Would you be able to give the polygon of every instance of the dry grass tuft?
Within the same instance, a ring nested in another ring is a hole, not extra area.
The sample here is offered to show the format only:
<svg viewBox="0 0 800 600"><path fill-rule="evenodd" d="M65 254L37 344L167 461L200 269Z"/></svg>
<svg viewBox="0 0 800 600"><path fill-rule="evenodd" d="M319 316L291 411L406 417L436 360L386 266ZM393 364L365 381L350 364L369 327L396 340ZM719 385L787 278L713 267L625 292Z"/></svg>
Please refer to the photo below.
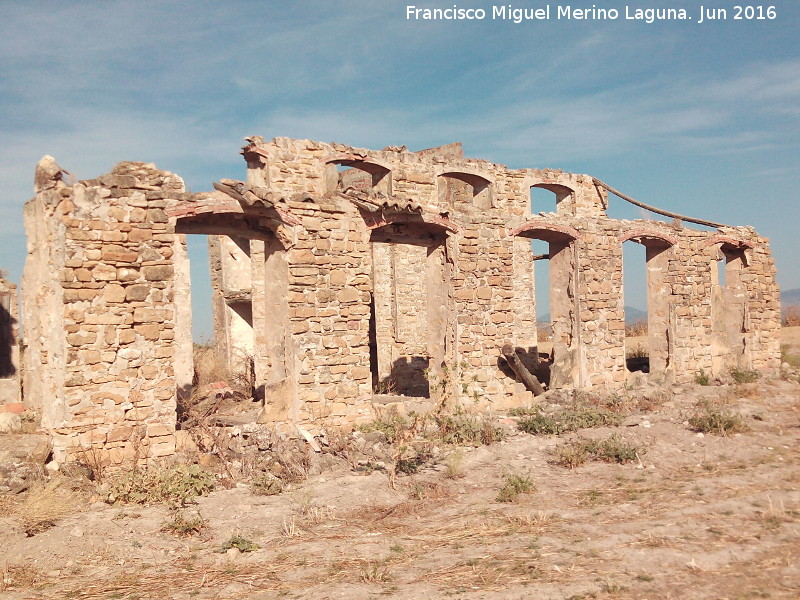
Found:
<svg viewBox="0 0 800 600"><path fill-rule="evenodd" d="M16 589L20 590L29 589L39 589L47 585L47 578L39 569L31 565L25 564L19 564L17 565L9 565L4 568L0 568L0 591L8 591Z"/></svg>
<svg viewBox="0 0 800 600"><path fill-rule="evenodd" d="M27 493L12 507L11 514L17 519L27 536L31 537L52 527L60 520L83 510L89 500L84 493L73 488L71 482L61 477L54 477L49 480L34 483Z"/></svg>
<svg viewBox="0 0 800 600"><path fill-rule="evenodd" d="M782 320L782 325L785 327L789 327L800 326L800 306L788 306L785 310Z"/></svg>
<svg viewBox="0 0 800 600"><path fill-rule="evenodd" d="M648 326L646 321L640 321L630 325L626 325L625 330L625 337L642 337L648 335Z"/></svg>

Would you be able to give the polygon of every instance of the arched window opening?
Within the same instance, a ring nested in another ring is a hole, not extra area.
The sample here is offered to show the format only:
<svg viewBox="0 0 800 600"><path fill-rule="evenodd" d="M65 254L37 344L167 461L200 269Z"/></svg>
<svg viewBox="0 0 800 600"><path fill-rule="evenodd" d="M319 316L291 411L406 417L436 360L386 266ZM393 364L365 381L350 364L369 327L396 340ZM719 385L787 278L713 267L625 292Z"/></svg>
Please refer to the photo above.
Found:
<svg viewBox="0 0 800 600"><path fill-rule="evenodd" d="M574 213L574 195L573 190L564 186L553 184L537 184L530 187L530 212L535 215L540 214L554 213L564 215Z"/></svg>
<svg viewBox="0 0 800 600"><path fill-rule="evenodd" d="M493 186L489 180L475 174L455 172L448 172L441 175L438 179L440 206L454 207L463 204L469 204L480 209L493 208Z"/></svg>
<svg viewBox="0 0 800 600"><path fill-rule="evenodd" d="M328 163L326 167L326 186L329 193L341 192L345 193L349 190L381 193L387 196L391 196L391 173L389 169L380 165L362 160L350 159L337 159Z"/></svg>

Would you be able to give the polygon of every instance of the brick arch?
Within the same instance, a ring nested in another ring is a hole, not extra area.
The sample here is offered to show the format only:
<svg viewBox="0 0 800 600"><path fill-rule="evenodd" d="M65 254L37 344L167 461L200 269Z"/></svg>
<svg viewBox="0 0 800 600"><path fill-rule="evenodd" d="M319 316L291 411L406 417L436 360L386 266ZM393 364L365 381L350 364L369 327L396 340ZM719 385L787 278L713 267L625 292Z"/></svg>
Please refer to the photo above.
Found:
<svg viewBox="0 0 800 600"><path fill-rule="evenodd" d="M703 242L702 247L705 248L718 244L731 250L746 250L754 248L755 246L752 242L735 238L730 236L722 235L715 235Z"/></svg>
<svg viewBox="0 0 800 600"><path fill-rule="evenodd" d="M619 237L620 244L630 240L645 246L654 246L662 245L675 246L678 239L654 228L640 227L623 232Z"/></svg>
<svg viewBox="0 0 800 600"><path fill-rule="evenodd" d="M362 210L362 214L366 226L368 230L376 230L388 225L397 224L410 224L414 225L420 229L445 235L458 233L460 229L457 224L445 216L438 215L427 212L416 213L381 211L368 211Z"/></svg>
<svg viewBox="0 0 800 600"><path fill-rule="evenodd" d="M508 231L510 236L519 236L539 239L550 242L567 242L581 239L581 234L576 230L570 227L551 223L540 220L532 220L524 223Z"/></svg>
<svg viewBox="0 0 800 600"><path fill-rule="evenodd" d="M328 157L323 160L325 165L333 164L349 166L353 166L369 172L372 170L379 170L392 171L392 165L387 162L371 157L367 158L354 154L342 153Z"/></svg>
<svg viewBox="0 0 800 600"><path fill-rule="evenodd" d="M564 184L550 181L543 181L536 183L528 183L528 187L545 189L554 193L558 198L563 194L564 196L572 194L576 192L576 190Z"/></svg>

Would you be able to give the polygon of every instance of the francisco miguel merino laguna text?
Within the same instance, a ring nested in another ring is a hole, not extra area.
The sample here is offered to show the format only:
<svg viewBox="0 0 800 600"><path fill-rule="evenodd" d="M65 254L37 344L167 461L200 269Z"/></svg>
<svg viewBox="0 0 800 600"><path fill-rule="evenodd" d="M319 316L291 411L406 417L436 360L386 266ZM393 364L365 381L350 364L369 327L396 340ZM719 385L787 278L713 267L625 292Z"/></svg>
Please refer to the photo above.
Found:
<svg viewBox="0 0 800 600"><path fill-rule="evenodd" d="M621 16L626 20L643 21L647 23L671 20L693 20L684 8L638 8L626 6L621 10L613 8L599 8L594 4L589 8L575 8L570 5L557 5L553 7L548 4L538 8L516 8L512 5L492 5L490 9L478 8L460 8L456 3L447 8L420 8L414 5L406 5L406 20L435 20L478 21L487 19L512 21L517 24L524 21L567 20L618 20ZM734 19L742 18L763 20L775 18L775 6L742 7L736 6L740 14L743 9L758 9L763 16L734 15ZM705 18L709 20L724 20L728 17L725 9L705 9L700 5L698 23L703 23Z"/></svg>

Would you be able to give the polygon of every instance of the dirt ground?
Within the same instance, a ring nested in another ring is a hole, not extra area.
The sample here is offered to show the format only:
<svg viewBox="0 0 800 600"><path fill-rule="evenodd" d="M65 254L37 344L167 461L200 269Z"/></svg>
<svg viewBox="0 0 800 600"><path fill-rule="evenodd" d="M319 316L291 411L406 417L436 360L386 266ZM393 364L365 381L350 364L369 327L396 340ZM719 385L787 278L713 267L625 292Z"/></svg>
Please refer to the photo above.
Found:
<svg viewBox="0 0 800 600"><path fill-rule="evenodd" d="M628 410L619 426L589 429L557 436L533 435L516 430L516 417L499 415L508 433L502 442L480 447L441 447L441 455L414 474L400 477L394 490L384 470L352 471L344 462L275 496L254 495L244 483L203 496L186 513L199 513L207 524L198 534L182 538L161 529L173 515L166 506L108 505L98 497L28 538L19 516L19 499L0 501L0 597L7 600L38 599L280 598L349 599L387 598L540 599L618 598L623 599L691 599L800 598L800 386L796 367L780 378L739 384L683 385L653 396L645 409ZM553 450L577 438L602 439L614 434L639 446L638 458L624 464L591 461L572 469L555 464ZM746 431L724 435L696 432L687 422L704 402L743 419ZM510 475L529 477L535 489L502 503L497 495ZM259 545L254 551L220 550L235 535ZM800 328L791 328L785 341L800 358ZM63 503L77 502L65 492Z"/></svg>

